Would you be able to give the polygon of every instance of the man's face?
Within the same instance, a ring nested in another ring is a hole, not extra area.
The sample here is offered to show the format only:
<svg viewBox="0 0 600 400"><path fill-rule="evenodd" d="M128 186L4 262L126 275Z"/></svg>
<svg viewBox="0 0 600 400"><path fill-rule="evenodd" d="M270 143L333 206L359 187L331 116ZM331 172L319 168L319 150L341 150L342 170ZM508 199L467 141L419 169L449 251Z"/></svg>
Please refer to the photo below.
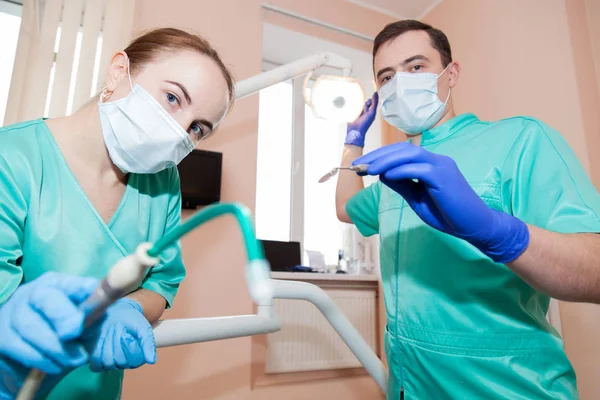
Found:
<svg viewBox="0 0 600 400"><path fill-rule="evenodd" d="M393 78L396 72L422 73L427 72L438 75L444 71L445 67L442 62L440 53L432 46L430 37L426 31L409 31L382 45L375 56L374 61L374 69L376 84L378 90ZM458 66L452 62L445 74L439 77L438 82L438 95L443 102L449 94L449 89L455 86L458 75Z"/></svg>

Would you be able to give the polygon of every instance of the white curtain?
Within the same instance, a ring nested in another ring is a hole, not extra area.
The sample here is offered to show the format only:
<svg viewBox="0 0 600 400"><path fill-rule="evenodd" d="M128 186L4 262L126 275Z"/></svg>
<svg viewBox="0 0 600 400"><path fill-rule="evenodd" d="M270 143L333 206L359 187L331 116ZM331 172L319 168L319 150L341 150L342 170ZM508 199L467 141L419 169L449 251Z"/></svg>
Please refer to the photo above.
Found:
<svg viewBox="0 0 600 400"><path fill-rule="evenodd" d="M102 87L105 74L112 55L131 41L135 0L25 0L14 68L5 118L5 125L44 116L51 117L65 116L70 110L76 110L91 97L93 91Z"/></svg>

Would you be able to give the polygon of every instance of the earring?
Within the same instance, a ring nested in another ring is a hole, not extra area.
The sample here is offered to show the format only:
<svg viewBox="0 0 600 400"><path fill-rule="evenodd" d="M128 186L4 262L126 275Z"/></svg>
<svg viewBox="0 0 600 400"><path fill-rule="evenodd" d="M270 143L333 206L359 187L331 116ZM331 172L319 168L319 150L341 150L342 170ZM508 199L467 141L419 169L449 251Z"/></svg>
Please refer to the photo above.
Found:
<svg viewBox="0 0 600 400"><path fill-rule="evenodd" d="M109 85L105 85L100 94L100 98L101 102L105 102L109 96L108 90L109 92Z"/></svg>

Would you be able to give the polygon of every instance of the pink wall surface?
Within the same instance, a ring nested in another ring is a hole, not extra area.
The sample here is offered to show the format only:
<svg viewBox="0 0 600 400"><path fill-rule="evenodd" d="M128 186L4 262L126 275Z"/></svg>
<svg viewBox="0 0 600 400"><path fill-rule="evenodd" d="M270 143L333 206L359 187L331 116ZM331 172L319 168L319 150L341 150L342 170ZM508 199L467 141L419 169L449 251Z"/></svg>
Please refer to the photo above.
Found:
<svg viewBox="0 0 600 400"><path fill-rule="evenodd" d="M425 17L424 21L444 31L448 36L453 47L454 58L462 63L462 75L454 99L459 112L475 112L481 119L495 120L516 115L530 115L541 119L563 134L594 181L600 189L600 100L599 96L600 70L600 2L593 0L506 0L502 1L482 0L445 0ZM600 334L600 307L594 305L567 303L560 303L561 318L566 351L577 372L580 393L583 400L600 399L600 343L597 339Z"/></svg>

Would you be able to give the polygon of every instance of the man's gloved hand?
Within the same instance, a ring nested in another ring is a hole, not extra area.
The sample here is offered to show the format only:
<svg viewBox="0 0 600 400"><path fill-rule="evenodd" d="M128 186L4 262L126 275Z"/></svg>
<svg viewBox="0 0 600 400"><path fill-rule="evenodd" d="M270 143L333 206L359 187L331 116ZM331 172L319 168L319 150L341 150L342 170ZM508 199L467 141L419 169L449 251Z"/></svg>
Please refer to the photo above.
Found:
<svg viewBox="0 0 600 400"><path fill-rule="evenodd" d="M153 331L151 326L143 314L143 309L139 303L129 298L124 298L119 300L107 309L107 317L102 326L99 340L91 340L90 346L93 350L90 363L90 369L94 372L117 369L131 369L136 368L146 363L153 365L156 361L156 349Z"/></svg>
<svg viewBox="0 0 600 400"><path fill-rule="evenodd" d="M382 147L355 160L353 164L370 164L367 173L371 175L380 175L381 182L400 194L420 218L427 224L440 231L468 241L493 260L500 263L508 263L518 258L527 247L529 242L529 230L524 222L511 215L489 208L473 190L459 170L455 162L449 157L432 153L418 146L403 142Z"/></svg>
<svg viewBox="0 0 600 400"><path fill-rule="evenodd" d="M81 342L73 341L83 333L85 314L77 308L94 290L98 283L96 279L52 272L48 272L35 280L20 286L0 308L0 399L14 398L17 394L31 368L36 368L47 374L39 390L40 394L47 393L69 371L86 363L89 357ZM92 331L89 336L94 336Z"/></svg>
<svg viewBox="0 0 600 400"><path fill-rule="evenodd" d="M378 93L375 92L372 98L367 101L361 114L354 122L348 124L345 142L346 145L352 145L360 147L364 147L366 134L373 122L376 116L378 101Z"/></svg>

